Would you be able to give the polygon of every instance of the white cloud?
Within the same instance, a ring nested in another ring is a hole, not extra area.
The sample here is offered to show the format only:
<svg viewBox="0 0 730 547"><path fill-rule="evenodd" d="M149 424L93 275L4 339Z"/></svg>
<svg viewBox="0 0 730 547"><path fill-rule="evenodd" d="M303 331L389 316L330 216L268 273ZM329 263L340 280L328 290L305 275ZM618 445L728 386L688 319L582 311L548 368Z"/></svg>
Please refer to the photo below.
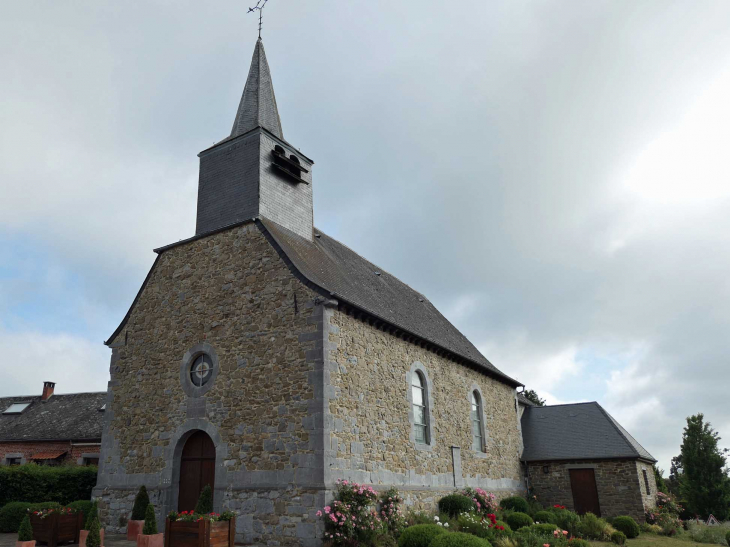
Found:
<svg viewBox="0 0 730 547"><path fill-rule="evenodd" d="M3 380L0 384L0 396L17 395L40 395L44 381L56 381L56 393L70 393L94 391L106 391L109 373L110 350L102 344L79 337L65 334L47 334L36 332L11 332L0 329L0 352L6 359L3 368Z"/></svg>

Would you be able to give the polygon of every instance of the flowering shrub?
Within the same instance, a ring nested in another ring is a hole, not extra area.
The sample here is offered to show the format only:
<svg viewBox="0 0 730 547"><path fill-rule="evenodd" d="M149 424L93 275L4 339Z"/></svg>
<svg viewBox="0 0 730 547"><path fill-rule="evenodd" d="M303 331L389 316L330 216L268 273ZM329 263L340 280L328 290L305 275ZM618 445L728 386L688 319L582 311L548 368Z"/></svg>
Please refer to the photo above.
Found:
<svg viewBox="0 0 730 547"><path fill-rule="evenodd" d="M495 495L487 492L480 488L473 489L471 488L466 488L460 493L463 495L472 499L476 506L478 512L484 514L493 514L497 512L498 506L497 500Z"/></svg>
<svg viewBox="0 0 730 547"><path fill-rule="evenodd" d="M647 524L654 524L660 526L664 535L673 536L683 526L679 516L684 509L676 500L673 496L658 491L656 498L656 507L646 512L645 516Z"/></svg>
<svg viewBox="0 0 730 547"><path fill-rule="evenodd" d="M555 530L552 532L548 532L532 528L522 528L516 532L520 547L564 547L571 544L569 538L569 532L566 530Z"/></svg>
<svg viewBox="0 0 730 547"><path fill-rule="evenodd" d="M392 535L397 538L406 526L406 522L401 510L400 505L403 501L396 488L391 488L383 493L380 498L380 517L384 524Z"/></svg>
<svg viewBox="0 0 730 547"><path fill-rule="evenodd" d="M555 509L564 510L566 509L566 506L558 504L553 505L554 510Z"/></svg>
<svg viewBox="0 0 730 547"><path fill-rule="evenodd" d="M215 513L213 512L206 514L197 513L193 511L181 511L183 512L172 511L167 515L171 522L181 521L182 522L195 522L207 520L214 522L230 521L236 514L232 512Z"/></svg>
<svg viewBox="0 0 730 547"><path fill-rule="evenodd" d="M52 508L37 510L31 513L38 516L42 519L47 517L53 514L65 515L76 514L78 511L70 507L52 507Z"/></svg>
<svg viewBox="0 0 730 547"><path fill-rule="evenodd" d="M369 542L377 535L387 530L387 525L378 513L371 507L378 498L378 493L371 487L354 483L350 483L346 480L337 480L336 499L331 506L325 506L322 511L317 511L317 516L323 518L325 523L325 538L331 541L333 545L350 545L354 543Z"/></svg>
<svg viewBox="0 0 730 547"><path fill-rule="evenodd" d="M438 526L444 527L445 528L449 528L449 524L448 522L444 523L440 522L440 518L438 515L433 517L434 523Z"/></svg>

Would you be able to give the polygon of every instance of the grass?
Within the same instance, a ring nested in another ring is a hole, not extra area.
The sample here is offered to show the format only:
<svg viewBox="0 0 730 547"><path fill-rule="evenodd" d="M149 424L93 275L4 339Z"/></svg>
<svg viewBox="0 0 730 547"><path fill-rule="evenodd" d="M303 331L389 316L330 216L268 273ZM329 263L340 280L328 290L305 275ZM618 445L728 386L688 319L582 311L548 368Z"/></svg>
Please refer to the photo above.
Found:
<svg viewBox="0 0 730 547"><path fill-rule="evenodd" d="M676 539L663 536L659 536L648 534L641 534L638 538L629 540L626 543L627 547L698 547L706 545L687 539L684 537ZM590 542L593 547L616 547L615 544L603 542Z"/></svg>

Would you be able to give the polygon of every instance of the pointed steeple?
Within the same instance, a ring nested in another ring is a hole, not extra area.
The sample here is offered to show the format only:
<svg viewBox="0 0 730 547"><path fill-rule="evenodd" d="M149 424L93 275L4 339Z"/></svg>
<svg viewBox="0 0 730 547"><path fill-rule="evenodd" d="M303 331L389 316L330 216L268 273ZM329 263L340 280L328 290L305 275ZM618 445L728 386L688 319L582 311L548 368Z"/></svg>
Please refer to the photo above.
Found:
<svg viewBox="0 0 730 547"><path fill-rule="evenodd" d="M274 92L270 69L266 57L262 40L259 38L256 44L248 76L231 133L231 137L235 137L258 127L262 127L283 140L283 133Z"/></svg>

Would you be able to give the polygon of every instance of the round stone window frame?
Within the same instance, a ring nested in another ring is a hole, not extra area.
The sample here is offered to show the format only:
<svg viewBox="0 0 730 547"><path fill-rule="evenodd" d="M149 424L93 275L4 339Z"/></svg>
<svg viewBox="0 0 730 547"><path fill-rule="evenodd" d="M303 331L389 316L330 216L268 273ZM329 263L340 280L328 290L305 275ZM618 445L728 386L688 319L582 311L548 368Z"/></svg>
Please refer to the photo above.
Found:
<svg viewBox="0 0 730 547"><path fill-rule="evenodd" d="M195 345L187 351L182 360L180 370L180 381L184 392L190 397L194 398L201 397L211 389L214 384L220 369L219 360L214 348L209 343L200 343ZM197 386L192 383L190 372L190 368L198 357L203 354L207 355L210 358L212 366L212 372L210 380L206 382L203 386Z"/></svg>

